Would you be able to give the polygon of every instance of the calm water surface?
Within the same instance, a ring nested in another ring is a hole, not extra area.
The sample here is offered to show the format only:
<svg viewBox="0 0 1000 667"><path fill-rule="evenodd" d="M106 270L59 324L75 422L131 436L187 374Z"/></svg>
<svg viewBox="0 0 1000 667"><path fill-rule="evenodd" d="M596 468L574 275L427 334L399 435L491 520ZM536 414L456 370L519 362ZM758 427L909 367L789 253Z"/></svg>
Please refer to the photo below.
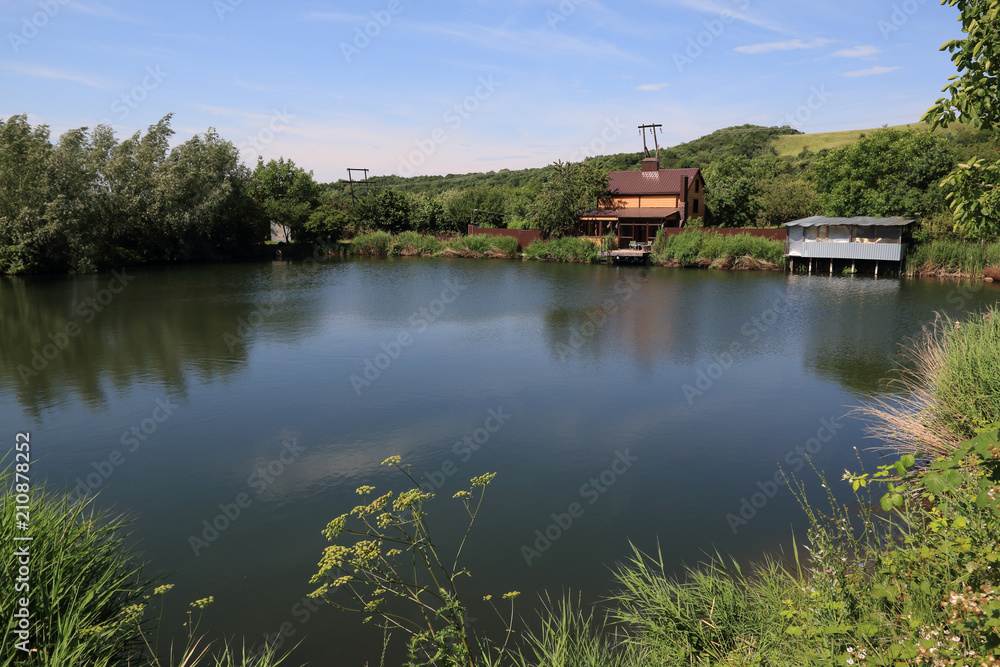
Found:
<svg viewBox="0 0 1000 667"><path fill-rule="evenodd" d="M1000 289L922 281L441 259L260 264L129 271L119 295L108 290L111 276L0 280L0 416L7 438L31 430L36 476L52 487L99 491L98 505L130 512L136 519L134 539L154 569L167 572L174 584L164 624L179 629L186 602L213 594L201 628L214 637L244 635L253 643L282 629L302 643L295 663L354 666L378 661L382 636L355 617L326 607L314 612L301 603L325 544L320 532L327 522L357 504L356 487L401 488L399 480L378 463L399 454L439 495L429 508L446 544L461 517L451 496L477 474L498 472L465 561L474 576L462 583L476 631L493 631L481 596L520 590L525 618L540 592L582 591L586 600L598 600L612 590L611 566L630 555L630 541L643 550L661 549L671 569L695 563L714 550L748 559L804 533L805 523L790 492L770 484L779 468L800 469L805 448L833 479L857 464L854 449L872 447L859 422L845 416L865 393L878 392L903 339L918 333L941 309L955 315L996 302ZM241 497L247 506L213 539L204 526ZM576 502L578 518L565 530L552 524ZM748 521L745 501L764 503Z"/></svg>

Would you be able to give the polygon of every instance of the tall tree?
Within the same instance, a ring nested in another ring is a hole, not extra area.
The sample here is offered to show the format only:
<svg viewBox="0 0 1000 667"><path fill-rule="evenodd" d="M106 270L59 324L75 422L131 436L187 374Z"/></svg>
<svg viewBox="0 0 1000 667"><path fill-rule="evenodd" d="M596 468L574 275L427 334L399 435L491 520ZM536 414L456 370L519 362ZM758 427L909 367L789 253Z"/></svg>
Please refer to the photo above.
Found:
<svg viewBox="0 0 1000 667"><path fill-rule="evenodd" d="M608 171L596 162L566 164L556 161L552 174L542 187L531 209L530 217L547 236L561 236L574 226L582 213L600 206L609 207L613 206L613 198L608 188L609 184Z"/></svg>
<svg viewBox="0 0 1000 667"><path fill-rule="evenodd" d="M947 42L940 48L950 52L958 72L942 90L947 96L939 99L926 113L923 120L933 125L947 127L957 122L989 131L1000 123L1000 93L997 86L1000 73L1000 34L997 23L1000 18L1000 0L942 0L942 4L958 8L964 37ZM991 238L1000 235L1000 163L974 158L967 163L961 164L941 184L950 190L948 196L955 222L955 230L973 238Z"/></svg>
<svg viewBox="0 0 1000 667"><path fill-rule="evenodd" d="M283 157L266 163L259 157L254 177L258 200L262 202L265 213L269 219L282 227L286 233L297 239L308 235L307 224L313 211L319 204L320 186L314 181L312 173L296 166L292 160L286 161Z"/></svg>

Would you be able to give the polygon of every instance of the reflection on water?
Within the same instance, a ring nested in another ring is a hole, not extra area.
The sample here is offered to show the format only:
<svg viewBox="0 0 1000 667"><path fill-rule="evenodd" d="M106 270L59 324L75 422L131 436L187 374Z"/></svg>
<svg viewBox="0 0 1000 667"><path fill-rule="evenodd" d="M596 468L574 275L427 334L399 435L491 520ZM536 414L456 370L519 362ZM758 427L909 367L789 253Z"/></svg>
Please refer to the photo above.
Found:
<svg viewBox="0 0 1000 667"><path fill-rule="evenodd" d="M857 465L852 447L867 447L861 424L842 417L861 395L878 391L902 340L917 333L942 308L978 309L998 293L986 288L956 300L953 284L919 281L444 259L255 264L134 271L123 289L108 276L0 280L0 415L10 430L30 430L42 460L34 471L55 486L101 493L97 501L136 516L136 542L177 587L168 614L181 619L186 602L212 594L217 599L202 628L214 635L245 634L253 642L289 626L303 643L296 663L359 665L377 659L382 637L354 618L301 606L324 544L320 531L327 521L355 506L357 485L402 488L378 462L399 454L440 494L431 510L445 544L462 515L449 498L475 474L499 472L465 558L474 576L463 584L480 632L492 630L487 611L475 607L484 594L520 590L529 606L539 592L574 588L593 601L610 592L609 566L628 556L631 542L644 549L660 548L673 568L716 550L742 557L757 555L803 527L794 499L784 490L734 532L727 517L833 419L841 425L835 438L814 454L819 467L837 471ZM575 501L584 513L539 556L526 562L523 550ZM477 432L497 412L510 416L486 441L476 442ZM599 481L620 455L636 461L609 484ZM239 518L215 520L245 494Z"/></svg>

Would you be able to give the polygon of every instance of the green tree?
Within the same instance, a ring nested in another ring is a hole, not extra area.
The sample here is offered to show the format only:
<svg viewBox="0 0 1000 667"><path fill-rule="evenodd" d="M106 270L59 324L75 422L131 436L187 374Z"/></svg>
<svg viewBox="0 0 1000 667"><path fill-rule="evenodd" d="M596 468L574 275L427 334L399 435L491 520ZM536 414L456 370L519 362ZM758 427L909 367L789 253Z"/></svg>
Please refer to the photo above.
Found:
<svg viewBox="0 0 1000 667"><path fill-rule="evenodd" d="M991 131L1000 121L1000 98L997 91L997 79L1000 74L1000 36L997 29L1000 0L942 0L942 4L958 8L964 38L948 41L940 49L949 51L958 72L942 90L947 96L939 99L927 112L923 119L934 127L947 127L956 122ZM982 239L996 237L1000 232L1000 193L1000 163L974 158L956 168L942 184L949 191L948 198L954 217L955 230L970 237Z"/></svg>
<svg viewBox="0 0 1000 667"><path fill-rule="evenodd" d="M262 158L258 158L258 163L253 175L258 201L262 202L264 211L267 218L283 228L284 232L299 240L308 235L307 224L313 211L319 205L320 186L314 181L312 172L297 167L291 159L286 161L283 157L278 160L271 160L265 164Z"/></svg>
<svg viewBox="0 0 1000 667"><path fill-rule="evenodd" d="M445 218L445 208L439 198L425 195L420 195L415 198L412 218L413 230L422 233L432 233L443 231L446 225Z"/></svg>
<svg viewBox="0 0 1000 667"><path fill-rule="evenodd" d="M752 227L757 224L762 207L761 196L766 185L777 177L790 171L790 163L773 155L765 154L752 158L742 155L729 156L712 163L705 171L706 185L706 203L713 226L724 227Z"/></svg>
<svg viewBox="0 0 1000 667"><path fill-rule="evenodd" d="M811 182L785 174L767 181L761 186L758 198L759 208L756 221L758 227L776 227L792 221L819 214L822 210L818 193Z"/></svg>
<svg viewBox="0 0 1000 667"><path fill-rule="evenodd" d="M372 192L358 199L351 207L351 214L363 229L387 231L394 234L412 229L413 201L411 197L405 193L386 188L377 188Z"/></svg>
<svg viewBox="0 0 1000 667"><path fill-rule="evenodd" d="M954 167L954 158L945 138L928 132L910 131L882 128L860 139L853 144L836 149L818 157L813 163L811 174L822 201L824 213L831 216L906 216L919 217L932 214L944 207L944 194L937 184Z"/></svg>
<svg viewBox="0 0 1000 667"><path fill-rule="evenodd" d="M613 207L613 198L608 189L609 182L608 171L597 162L568 164L556 162L551 176L544 184L531 209L531 218L544 233L550 237L563 235L574 226L582 213L600 206Z"/></svg>

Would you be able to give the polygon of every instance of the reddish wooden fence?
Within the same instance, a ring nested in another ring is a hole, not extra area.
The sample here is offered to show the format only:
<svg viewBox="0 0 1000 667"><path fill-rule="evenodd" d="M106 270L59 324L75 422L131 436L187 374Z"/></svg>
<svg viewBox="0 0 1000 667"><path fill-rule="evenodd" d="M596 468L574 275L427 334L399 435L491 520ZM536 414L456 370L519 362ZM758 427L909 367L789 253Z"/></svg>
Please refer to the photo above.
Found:
<svg viewBox="0 0 1000 667"><path fill-rule="evenodd" d="M517 238L519 246L522 250L534 241L542 238L542 234L541 230L521 230L482 228L468 225L468 236L480 235L499 236Z"/></svg>
<svg viewBox="0 0 1000 667"><path fill-rule="evenodd" d="M698 231L711 232L727 236L738 235L748 235L782 241L787 240L787 228L769 229L743 228L714 228L710 227L701 229ZM666 235L676 235L688 230L691 228L664 228L663 230Z"/></svg>

